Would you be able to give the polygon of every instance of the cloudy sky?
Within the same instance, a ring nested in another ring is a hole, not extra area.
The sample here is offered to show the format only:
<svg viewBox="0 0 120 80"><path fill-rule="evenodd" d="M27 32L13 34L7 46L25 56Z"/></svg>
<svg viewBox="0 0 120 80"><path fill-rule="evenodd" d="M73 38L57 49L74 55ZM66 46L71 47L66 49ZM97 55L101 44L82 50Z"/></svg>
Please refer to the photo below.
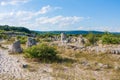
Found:
<svg viewBox="0 0 120 80"><path fill-rule="evenodd" d="M105 31L120 32L120 0L0 0L0 25L22 26L25 27L26 27L32 30L46 31L63 30L94 30Z"/></svg>

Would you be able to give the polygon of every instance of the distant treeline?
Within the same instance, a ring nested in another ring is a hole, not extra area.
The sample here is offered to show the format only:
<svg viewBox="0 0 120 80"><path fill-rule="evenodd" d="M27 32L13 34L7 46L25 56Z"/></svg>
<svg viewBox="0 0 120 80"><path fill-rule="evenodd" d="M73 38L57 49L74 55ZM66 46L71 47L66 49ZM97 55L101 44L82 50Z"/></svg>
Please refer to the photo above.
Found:
<svg viewBox="0 0 120 80"><path fill-rule="evenodd" d="M31 33L32 32L28 29L24 27L18 27L5 25L0 25L0 30L8 31L12 31L19 32Z"/></svg>
<svg viewBox="0 0 120 80"><path fill-rule="evenodd" d="M69 34L76 34L74 35L79 34L87 34L91 33L98 34L103 34L105 32L99 31L87 31L80 30L76 31L34 31L41 34L49 34L47 33L54 34L58 34L62 33Z"/></svg>

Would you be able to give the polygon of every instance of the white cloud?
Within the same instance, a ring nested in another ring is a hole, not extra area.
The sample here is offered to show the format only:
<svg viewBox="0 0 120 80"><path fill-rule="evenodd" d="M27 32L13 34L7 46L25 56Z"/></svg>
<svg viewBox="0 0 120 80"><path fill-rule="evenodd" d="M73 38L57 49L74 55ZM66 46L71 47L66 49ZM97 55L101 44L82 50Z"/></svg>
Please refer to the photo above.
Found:
<svg viewBox="0 0 120 80"><path fill-rule="evenodd" d="M1 6L10 5L16 5L21 3L25 3L29 1L30 0L1 0L0 3Z"/></svg>
<svg viewBox="0 0 120 80"><path fill-rule="evenodd" d="M0 20L3 20L1 19L5 20L5 18L9 19L9 18L12 19L16 19L29 20L35 17L38 17L40 15L47 14L49 11L54 9L54 7L48 6L43 6L40 10L35 12L29 11L15 11L3 13L0 13ZM10 18L10 17L11 17L12 18Z"/></svg>
<svg viewBox="0 0 120 80"><path fill-rule="evenodd" d="M64 29L64 26L68 26L67 27L74 24L79 22L85 19L83 18L85 17L70 16L68 16L64 17L66 16L62 16L46 17L39 17L42 15L37 15L35 14L39 11L36 12L22 11L17 11L17 12L1 13L0 14L0 21L4 26L4 24L11 25L19 26L23 26L27 27L31 29L40 29L42 28L43 30L47 28L47 30L49 25L49 29L55 28L58 29Z"/></svg>
<svg viewBox="0 0 120 80"><path fill-rule="evenodd" d="M105 31L116 32L120 32L120 31L119 27L114 27L114 28L111 26L81 26L76 29L78 30L82 30L95 31Z"/></svg>
<svg viewBox="0 0 120 80"><path fill-rule="evenodd" d="M71 16L67 17L61 16L57 16L53 17L49 18L51 17L41 17L36 19L36 21L40 24L51 24L61 26L67 26L73 24L77 22L79 22L85 18L83 17Z"/></svg>
<svg viewBox="0 0 120 80"><path fill-rule="evenodd" d="M49 5L45 6L43 6L40 11L37 12L36 15L43 14L45 14L49 12L49 11L61 9L61 7L53 7Z"/></svg>
<svg viewBox="0 0 120 80"><path fill-rule="evenodd" d="M85 30L83 26L81 26L76 29L78 30Z"/></svg>
<svg viewBox="0 0 120 80"><path fill-rule="evenodd" d="M51 11L57 10L62 8L58 7L53 7L49 5L46 6L44 6L39 10L34 12L32 11L20 11L4 12L5 13L1 12L0 15L0 24L3 25L9 25L20 26L24 26L30 29L39 30L44 30L48 29L46 30L51 30L55 29L58 30L66 28L74 24L79 23L86 18L82 17L76 16L60 16L62 15L57 16L49 17L49 15L47 16L43 15L49 13Z"/></svg>
<svg viewBox="0 0 120 80"><path fill-rule="evenodd" d="M42 7L40 11L35 14L44 14L50 11L50 10L53 8L49 5Z"/></svg>
<svg viewBox="0 0 120 80"><path fill-rule="evenodd" d="M50 5L44 6L40 9L40 10L35 12L29 11L15 11L3 13L0 13L0 20L6 21L7 18L8 21L12 19L15 20L25 21L26 20L31 20L33 18L40 16L44 14L46 14L52 10L55 10L59 8L57 7L52 7Z"/></svg>

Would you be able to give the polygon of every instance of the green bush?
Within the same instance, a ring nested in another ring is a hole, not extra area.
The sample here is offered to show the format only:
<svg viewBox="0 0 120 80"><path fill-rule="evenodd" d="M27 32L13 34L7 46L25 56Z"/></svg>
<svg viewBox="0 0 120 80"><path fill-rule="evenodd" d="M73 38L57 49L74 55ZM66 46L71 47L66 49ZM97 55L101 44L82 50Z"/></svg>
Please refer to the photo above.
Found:
<svg viewBox="0 0 120 80"><path fill-rule="evenodd" d="M87 36L86 34L86 37L89 41L91 43L87 43L87 45L93 44L92 45L96 43L98 39L95 34L91 33L90 32Z"/></svg>
<svg viewBox="0 0 120 80"><path fill-rule="evenodd" d="M8 35L0 34L0 39L8 39Z"/></svg>
<svg viewBox="0 0 120 80"><path fill-rule="evenodd" d="M120 42L120 38L113 35L109 33L105 33L107 34L104 34L101 38L103 44L119 44Z"/></svg>
<svg viewBox="0 0 120 80"><path fill-rule="evenodd" d="M41 44L39 45L33 46L25 50L25 56L31 58L37 58L41 60L54 60L56 57L57 52L55 48L50 46L46 44Z"/></svg>
<svg viewBox="0 0 120 80"><path fill-rule="evenodd" d="M23 36L17 36L17 39L21 41L20 42L21 44L25 44L27 41L27 37Z"/></svg>

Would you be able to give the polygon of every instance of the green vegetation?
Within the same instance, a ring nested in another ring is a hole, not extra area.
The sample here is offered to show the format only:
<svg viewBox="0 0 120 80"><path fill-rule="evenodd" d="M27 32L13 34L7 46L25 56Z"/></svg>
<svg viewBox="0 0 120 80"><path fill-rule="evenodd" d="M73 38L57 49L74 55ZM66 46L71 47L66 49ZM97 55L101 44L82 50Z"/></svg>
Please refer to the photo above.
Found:
<svg viewBox="0 0 120 80"><path fill-rule="evenodd" d="M89 45L91 45L95 44L98 40L98 39L95 34L91 33L90 32L87 36L86 34L86 37L89 41Z"/></svg>
<svg viewBox="0 0 120 80"><path fill-rule="evenodd" d="M27 41L27 37L25 36L17 36L17 39L21 41L20 42L21 44L25 44Z"/></svg>
<svg viewBox="0 0 120 80"><path fill-rule="evenodd" d="M3 34L0 34L0 39L8 39L8 36Z"/></svg>
<svg viewBox="0 0 120 80"><path fill-rule="evenodd" d="M46 33L42 34L38 34L37 36L40 38L45 38L52 37L60 35L58 34Z"/></svg>
<svg viewBox="0 0 120 80"><path fill-rule="evenodd" d="M101 42L104 44L119 44L120 42L120 37L114 35L109 33L104 33L106 34L102 35L103 36L99 39L103 41Z"/></svg>
<svg viewBox="0 0 120 80"><path fill-rule="evenodd" d="M21 32L30 33L32 32L28 29L24 27L17 27L5 25L0 25L0 30L8 31Z"/></svg>
<svg viewBox="0 0 120 80"><path fill-rule="evenodd" d="M55 48L50 46L46 44L42 44L34 46L33 46L25 50L25 56L31 58L37 58L41 60L46 60L44 61L49 60L55 60L57 53L56 49Z"/></svg>

